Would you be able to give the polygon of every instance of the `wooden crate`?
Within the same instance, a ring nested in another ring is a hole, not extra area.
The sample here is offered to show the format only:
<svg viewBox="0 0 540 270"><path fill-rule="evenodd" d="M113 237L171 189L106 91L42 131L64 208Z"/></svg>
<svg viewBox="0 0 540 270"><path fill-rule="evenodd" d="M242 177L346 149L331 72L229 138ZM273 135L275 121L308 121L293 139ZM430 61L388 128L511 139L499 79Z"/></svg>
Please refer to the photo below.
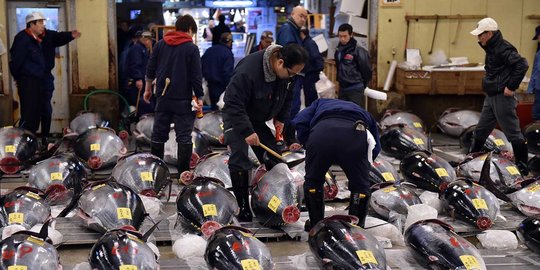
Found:
<svg viewBox="0 0 540 270"><path fill-rule="evenodd" d="M395 87L398 92L405 94L427 94L431 92L432 85L431 80L431 73L427 71L419 70L405 70L400 68L396 68L396 74Z"/></svg>
<svg viewBox="0 0 540 270"><path fill-rule="evenodd" d="M432 84L433 94L456 94L460 95L471 94L482 94L482 79L484 75L484 71L432 71Z"/></svg>

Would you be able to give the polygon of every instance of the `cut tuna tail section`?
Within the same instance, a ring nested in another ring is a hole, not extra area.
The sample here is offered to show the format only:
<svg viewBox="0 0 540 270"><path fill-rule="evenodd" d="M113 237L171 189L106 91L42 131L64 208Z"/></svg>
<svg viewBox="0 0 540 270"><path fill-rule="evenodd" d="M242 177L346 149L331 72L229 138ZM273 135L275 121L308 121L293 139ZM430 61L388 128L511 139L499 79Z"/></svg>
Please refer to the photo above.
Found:
<svg viewBox="0 0 540 270"><path fill-rule="evenodd" d="M504 201L509 202L512 200L505 194L497 189L494 182L493 181L490 176L491 162L491 160L492 152L488 152L486 158L482 167L481 173L479 181L479 184L483 186L490 191L498 198Z"/></svg>

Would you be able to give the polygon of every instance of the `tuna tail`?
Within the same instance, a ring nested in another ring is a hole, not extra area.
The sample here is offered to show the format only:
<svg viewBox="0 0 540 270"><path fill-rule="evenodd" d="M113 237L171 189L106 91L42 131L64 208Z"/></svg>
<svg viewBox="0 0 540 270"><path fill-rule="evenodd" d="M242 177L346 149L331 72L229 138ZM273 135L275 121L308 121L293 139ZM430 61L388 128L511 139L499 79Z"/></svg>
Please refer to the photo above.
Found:
<svg viewBox="0 0 540 270"><path fill-rule="evenodd" d="M504 201L509 202L512 200L505 194L497 189L494 182L493 181L490 176L491 162L491 160L492 152L488 152L486 158L482 167L481 173L479 181L479 184L483 186L490 191L498 198Z"/></svg>
<svg viewBox="0 0 540 270"><path fill-rule="evenodd" d="M143 235L141 239L145 242L147 242L147 241L150 236L155 230L158 226L162 220L161 220L156 223Z"/></svg>

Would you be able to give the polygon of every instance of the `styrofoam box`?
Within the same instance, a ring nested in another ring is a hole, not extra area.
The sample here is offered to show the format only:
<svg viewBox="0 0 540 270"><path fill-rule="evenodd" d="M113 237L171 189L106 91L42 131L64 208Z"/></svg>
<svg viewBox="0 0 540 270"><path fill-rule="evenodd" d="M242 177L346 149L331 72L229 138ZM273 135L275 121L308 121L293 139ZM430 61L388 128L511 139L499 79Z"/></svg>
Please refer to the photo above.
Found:
<svg viewBox="0 0 540 270"><path fill-rule="evenodd" d="M366 0L339 0L336 6L335 16L339 15L341 13L347 13L352 15L361 16Z"/></svg>
<svg viewBox="0 0 540 270"><path fill-rule="evenodd" d="M360 17L341 13L335 17L334 28L334 33L337 34L340 25L346 23L350 24L353 28L353 32L364 35L368 35L368 20L365 18Z"/></svg>
<svg viewBox="0 0 540 270"><path fill-rule="evenodd" d="M322 53L328 49L328 43L326 39L323 34L316 35L318 36L313 37L313 40L317 45L320 53Z"/></svg>

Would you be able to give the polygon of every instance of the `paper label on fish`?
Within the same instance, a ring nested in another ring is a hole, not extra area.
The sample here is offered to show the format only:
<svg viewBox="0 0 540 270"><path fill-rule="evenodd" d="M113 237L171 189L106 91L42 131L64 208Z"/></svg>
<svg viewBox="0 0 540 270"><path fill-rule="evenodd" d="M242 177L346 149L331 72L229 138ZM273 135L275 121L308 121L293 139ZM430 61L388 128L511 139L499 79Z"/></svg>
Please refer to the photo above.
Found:
<svg viewBox="0 0 540 270"><path fill-rule="evenodd" d="M497 146L501 146L505 145L504 141L501 139L495 139L494 142L496 145Z"/></svg>
<svg viewBox="0 0 540 270"><path fill-rule="evenodd" d="M528 187L527 186L527 191L531 192L532 193L536 192L540 190L540 185L536 183L534 184L533 184Z"/></svg>
<svg viewBox="0 0 540 270"><path fill-rule="evenodd" d="M424 141L420 138L414 138L413 140L416 145L423 145L424 143Z"/></svg>
<svg viewBox="0 0 540 270"><path fill-rule="evenodd" d="M36 200L40 200L41 198L38 194L31 192L27 192L25 195L28 197L32 198Z"/></svg>
<svg viewBox="0 0 540 270"><path fill-rule="evenodd" d="M117 215L118 219L127 219L132 220L131 210L128 208L123 207L119 207L118 209L117 207Z"/></svg>
<svg viewBox="0 0 540 270"><path fill-rule="evenodd" d="M413 122L413 126L417 128L422 128L422 124L419 122Z"/></svg>
<svg viewBox="0 0 540 270"><path fill-rule="evenodd" d="M119 268L119 270L138 270L138 267L135 265L121 265Z"/></svg>
<svg viewBox="0 0 540 270"><path fill-rule="evenodd" d="M485 200L483 199L478 198L476 199L472 199L473 205L476 209L488 209L488 207Z"/></svg>
<svg viewBox="0 0 540 270"><path fill-rule="evenodd" d="M255 259L243 259L245 260L241 260L241 265L243 270L261 270L261 268L258 261Z"/></svg>
<svg viewBox="0 0 540 270"><path fill-rule="evenodd" d="M435 170L439 177L447 177L449 176L447 170L444 168L436 168Z"/></svg>
<svg viewBox="0 0 540 270"><path fill-rule="evenodd" d="M32 242L41 246L45 245L44 244L44 241L38 238L31 236L27 238L27 241Z"/></svg>
<svg viewBox="0 0 540 270"><path fill-rule="evenodd" d="M460 259L464 265L467 270L471 270L480 269L480 265L478 261L475 256L469 255L463 255L459 257L461 258Z"/></svg>
<svg viewBox="0 0 540 270"><path fill-rule="evenodd" d="M62 180L63 177L62 172L51 172L50 176L50 180L53 181L57 181Z"/></svg>
<svg viewBox="0 0 540 270"><path fill-rule="evenodd" d="M362 264L363 265L371 263L374 264L378 264L378 263L372 252L373 251L365 250L357 250L356 253L358 257Z"/></svg>
<svg viewBox="0 0 540 270"><path fill-rule="evenodd" d="M13 145L6 145L5 148L5 152L8 153L15 153L16 151L16 147Z"/></svg>
<svg viewBox="0 0 540 270"><path fill-rule="evenodd" d="M271 199L269 203L268 204L268 208L274 212L275 213L277 213L277 210L279 206L281 203L281 199L280 199L274 195Z"/></svg>
<svg viewBox="0 0 540 270"><path fill-rule="evenodd" d="M91 144L90 147L90 151L100 151L100 144Z"/></svg>
<svg viewBox="0 0 540 270"><path fill-rule="evenodd" d="M217 209L215 204L205 204L201 207L203 207L203 213L205 217L208 216L217 216Z"/></svg>
<svg viewBox="0 0 540 270"><path fill-rule="evenodd" d="M12 266L8 266L8 270L27 270L27 266L19 265L16 265Z"/></svg>
<svg viewBox="0 0 540 270"><path fill-rule="evenodd" d="M101 185L97 185L92 188L93 191L94 189L94 191L105 186L105 184L99 184Z"/></svg>
<svg viewBox="0 0 540 270"><path fill-rule="evenodd" d="M507 171L512 175L519 175L520 173L516 167L514 166L509 166L505 168L508 170Z"/></svg>
<svg viewBox="0 0 540 270"><path fill-rule="evenodd" d="M137 237L132 235L128 233L127 236L128 234L128 238L134 241L141 243L143 243L143 241Z"/></svg>
<svg viewBox="0 0 540 270"><path fill-rule="evenodd" d="M382 172L382 175L385 181L395 181L395 179L392 173L388 172L384 172L383 174Z"/></svg>
<svg viewBox="0 0 540 270"><path fill-rule="evenodd" d="M24 221L24 213L23 213L13 212L15 213L10 213L8 217L8 223L11 224L17 223L22 224Z"/></svg>
<svg viewBox="0 0 540 270"><path fill-rule="evenodd" d="M389 188L385 188L384 187L383 192L387 193L397 190L397 188L395 187L387 187Z"/></svg>
<svg viewBox="0 0 540 270"><path fill-rule="evenodd" d="M153 178L153 176L151 172L149 171L144 171L146 172L141 172L140 175L142 181L150 181L148 182L154 181Z"/></svg>

